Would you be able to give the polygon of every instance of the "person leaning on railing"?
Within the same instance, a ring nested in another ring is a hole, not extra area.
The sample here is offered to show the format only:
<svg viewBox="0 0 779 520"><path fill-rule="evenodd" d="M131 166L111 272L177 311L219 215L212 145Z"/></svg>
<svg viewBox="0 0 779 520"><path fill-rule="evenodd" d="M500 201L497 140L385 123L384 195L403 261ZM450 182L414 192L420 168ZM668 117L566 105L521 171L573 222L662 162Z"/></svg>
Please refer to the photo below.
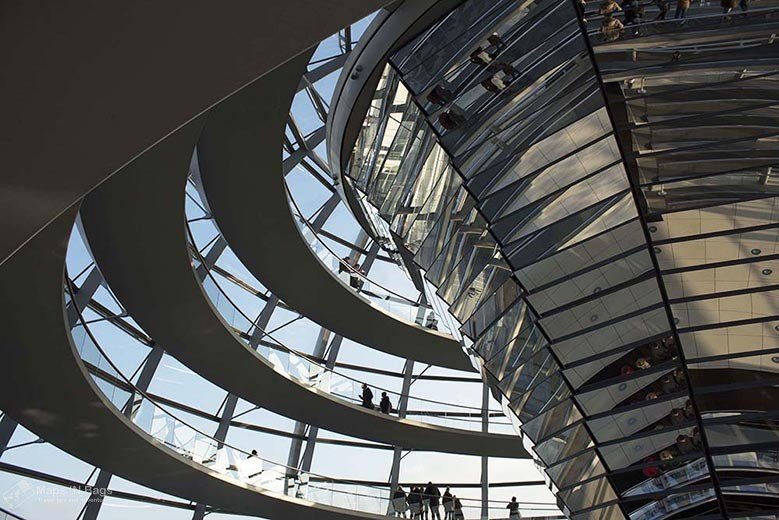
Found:
<svg viewBox="0 0 779 520"><path fill-rule="evenodd" d="M393 516L399 517L406 518L406 511L408 510L408 506L406 498L406 494L402 487L403 486L398 486L392 496L392 502Z"/></svg>
<svg viewBox="0 0 779 520"><path fill-rule="evenodd" d="M463 511L463 507L461 502L456 495L453 495L454 509L454 520L463 520L465 519Z"/></svg>
<svg viewBox="0 0 779 520"><path fill-rule="evenodd" d="M439 502L441 497L440 489L429 481L423 492L423 510L424 518L428 518L428 511L430 514L430 520L437 519L435 520L440 520Z"/></svg>
<svg viewBox="0 0 779 520"><path fill-rule="evenodd" d="M349 256L344 256L340 261L338 265L338 273L340 274L348 272L348 268L347 266L351 265L351 260Z"/></svg>
<svg viewBox="0 0 779 520"><path fill-rule="evenodd" d="M412 519L418 519L422 517L422 492L420 488L415 486L416 487L412 487L407 499L410 509Z"/></svg>
<svg viewBox="0 0 779 520"><path fill-rule="evenodd" d="M358 290L362 288L364 284L364 280L356 273L358 273L364 276L366 274L357 261L345 255L338 263L338 274L345 274L349 275L350 282L350 286Z"/></svg>
<svg viewBox="0 0 779 520"><path fill-rule="evenodd" d="M509 511L509 520L520 519L521 517L519 510L519 504L516 499L516 497L512 497L511 500L506 507Z"/></svg>
<svg viewBox="0 0 779 520"><path fill-rule="evenodd" d="M450 488L447 487L445 491L442 496L442 504L444 508L445 515L444 520L450 520L454 518L454 500L453 496L450 491Z"/></svg>

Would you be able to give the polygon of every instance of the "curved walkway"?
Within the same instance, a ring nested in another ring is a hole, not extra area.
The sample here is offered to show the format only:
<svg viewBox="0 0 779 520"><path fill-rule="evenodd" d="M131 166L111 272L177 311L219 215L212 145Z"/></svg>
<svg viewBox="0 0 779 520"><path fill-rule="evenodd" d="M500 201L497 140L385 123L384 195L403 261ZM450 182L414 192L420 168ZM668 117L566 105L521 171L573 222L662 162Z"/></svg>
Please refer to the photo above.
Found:
<svg viewBox="0 0 779 520"><path fill-rule="evenodd" d="M770 36L775 29L771 21L779 4L776 0L772 0L754 4L747 17L740 12L730 18L736 22L723 22L722 7L712 5L708 12L697 6L692 10L692 15L683 20L669 18L664 21L657 21L640 23L625 30L619 40L608 42L602 40L599 21L591 26L597 26L598 30L588 30L595 54L599 54L621 50L630 52L656 48L671 48L699 46L705 49L706 44L721 42L723 38L723 23L728 23L726 37L732 41L744 41L752 43L756 40ZM635 34L629 29L638 30L640 34Z"/></svg>
<svg viewBox="0 0 779 520"><path fill-rule="evenodd" d="M185 229L185 188L189 163L197 136L194 132L186 139L181 139L157 153L142 157L120 174L113 177L86 198L81 210L82 221L92 251L104 277L132 317L170 353L194 371L215 384L246 400L291 418L343 434L413 449L441 451L464 454L522 458L529 458L519 438L513 435L488 434L444 427L388 416L361 407L304 385L289 376L274 369L270 363L240 340L223 321L209 301L193 272ZM237 95L254 99L257 94L270 95L264 83L269 77ZM293 80L288 70L299 71L303 58L275 72ZM266 102L274 105L274 97L266 97Z"/></svg>
<svg viewBox="0 0 779 520"><path fill-rule="evenodd" d="M17 297L1 299L0 310L6 318L1 342L3 362L0 366L0 405L3 410L37 435L74 456L146 487L236 513L274 518L308 519L312 517L339 520L383 517L292 498L235 481L190 460L156 442L117 410L101 392L79 360L64 319L63 286L63 270L68 240L76 215L75 207L61 216L33 239L23 251L4 264L0 278L0 291Z"/></svg>
<svg viewBox="0 0 779 520"><path fill-rule="evenodd" d="M274 81L260 81L210 111L198 147L200 172L206 195L216 223L230 246L254 276L292 308L335 333L383 352L437 366L460 370L474 371L473 366L457 341L450 336L397 318L359 295L322 264L299 231L288 202L282 168L283 137L292 95L306 64L301 62L297 68L285 67L287 78L274 73Z"/></svg>

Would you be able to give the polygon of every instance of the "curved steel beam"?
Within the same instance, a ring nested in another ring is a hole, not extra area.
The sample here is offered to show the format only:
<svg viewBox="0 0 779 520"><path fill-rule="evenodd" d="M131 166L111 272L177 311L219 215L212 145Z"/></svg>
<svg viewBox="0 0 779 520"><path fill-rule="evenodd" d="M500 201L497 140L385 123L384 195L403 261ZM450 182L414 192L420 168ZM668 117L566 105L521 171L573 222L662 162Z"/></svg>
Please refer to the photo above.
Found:
<svg viewBox="0 0 779 520"><path fill-rule="evenodd" d="M520 439L512 435L484 434L392 417L360 407L304 384L279 370L237 337L210 302L193 271L186 234L185 191L189 163L196 139L197 135L165 156L142 156L130 168L106 182L86 198L81 210L82 221L92 252L107 282L133 318L172 355L209 381L246 400L288 417L346 435L416 449L491 456L528 457ZM308 59L302 56L227 100L231 110L208 113L206 127L226 115L244 118L263 127L269 124L253 108L259 98L261 106L279 107L280 121L284 121L289 105L289 92L296 84ZM281 183L280 191L262 183L260 189L245 189L250 197L282 208L290 216L280 174L280 145L274 155L277 161L275 169L266 154L259 154L263 162L255 163L252 151L241 148L238 154L213 163L223 175L228 175L232 163L246 164L261 181ZM244 135L258 149L265 139L279 141L281 132ZM279 251L273 248L270 258L286 269L295 258L277 257ZM242 144L242 138L228 134L223 135L228 142ZM237 209L248 203L240 197L230 207ZM263 192L272 194L269 201L264 200ZM258 229L257 240L262 241L263 231ZM273 222L255 220L266 225L275 226ZM319 301L319 305L334 305L328 301ZM209 135L205 128L201 144Z"/></svg>
<svg viewBox="0 0 779 520"><path fill-rule="evenodd" d="M336 275L323 265L299 231L287 199L281 154L284 129L297 78L292 77L286 82L259 82L211 111L198 146L198 159L205 192L217 224L236 254L256 278L294 309L331 331L372 348L397 356L451 369L473 371L473 366L457 341L450 336L400 319L376 306L339 280Z"/></svg>
<svg viewBox="0 0 779 520"><path fill-rule="evenodd" d="M23 251L4 264L0 273L0 290L17 296L0 300L0 311L6 319L0 346L4 361L0 367L0 407L35 434L74 456L146 487L191 500L197 500L234 513L279 518L307 519L313 516L337 520L382 517L292 498L233 480L188 459L151 438L110 403L92 379L79 357L66 324L63 294L63 271L68 241L78 208L74 207L37 235Z"/></svg>

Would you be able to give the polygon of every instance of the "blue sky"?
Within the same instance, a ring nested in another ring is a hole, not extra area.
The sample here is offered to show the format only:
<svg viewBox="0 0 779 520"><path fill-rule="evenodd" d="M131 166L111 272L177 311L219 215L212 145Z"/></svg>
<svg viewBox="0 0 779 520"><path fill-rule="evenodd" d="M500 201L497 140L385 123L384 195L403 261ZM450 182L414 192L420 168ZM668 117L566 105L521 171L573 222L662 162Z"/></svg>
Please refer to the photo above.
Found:
<svg viewBox="0 0 779 520"><path fill-rule="evenodd" d="M0 472L0 505L31 519L76 518L87 497L86 493ZM227 393L194 373L171 356L165 355L149 389L151 393L212 413L218 410ZM312 472L334 477L387 481L392 457L391 451L320 444L316 448ZM406 456L401 467L401 480L479 482L480 457L414 451ZM94 468L46 443L15 447L2 455L2 462L38 470L80 482L94 481ZM136 373L150 349L87 309L84 314L91 330L106 353L126 377ZM273 330L274 339L299 351L310 353L321 329L318 325L287 310L277 308L266 330ZM481 406L481 383L461 383L419 380L412 387L412 395L419 398L449 402L462 406ZM226 442L244 450L258 449L262 458L285 464L290 441L284 437L231 427ZM299 166L287 178L289 190L303 213L310 217L330 196L330 192ZM100 519L137 519L140 508L145 518L191 518L191 511L155 506L108 497L104 505ZM377 367L396 372L402 371L404 360L369 348L346 339L342 346L338 362ZM368 275L383 286L412 299L420 296L404 272L395 264L378 261ZM491 459L489 471L492 482L541 479L531 461ZM350 241L356 240L361 229L342 203L325 225L325 230ZM261 299L223 280L218 280L225 293L249 316L256 316L265 305ZM292 112L302 131L308 134L322 125L304 91L293 102ZM67 270L72 277L85 270L93 262L77 230L73 235L67 257ZM288 431L293 429L294 421L265 410L253 410L241 416L240 421ZM521 489L501 488L492 491L491 499L507 501L513 493L527 501L554 502L551 493L543 487ZM263 287L229 249L218 260L217 265L262 291ZM344 374L399 393L402 379L343 369ZM211 221L204 220L191 223L196 245L206 245L217 233ZM110 488L158 497L173 498L115 477ZM320 45L312 60L317 60L340 53L336 38L331 37ZM317 82L316 88L328 101L338 78L338 71ZM106 288L101 288L94 298L117 314L123 311ZM207 433L215 432L216 423L182 413L176 413ZM203 214L194 201L197 193L190 188L186 206L189 220L199 218ZM18 446L36 439L32 434L19 427L9 446ZM434 367L426 371L427 375L464 375L450 370ZM348 249L326 238L327 245L339 255L347 255ZM367 18L352 27L355 40L368 24ZM238 414L253 409L252 404L240 401ZM334 439L347 437L331 432L320 432L321 437ZM461 494L478 499L479 489L469 489ZM213 514L212 519L239 518L228 515ZM411 408L421 409L426 403L412 401ZM326 160L326 151L323 144L316 151ZM417 363L417 374L426 367ZM491 408L498 410L500 405L493 401Z"/></svg>

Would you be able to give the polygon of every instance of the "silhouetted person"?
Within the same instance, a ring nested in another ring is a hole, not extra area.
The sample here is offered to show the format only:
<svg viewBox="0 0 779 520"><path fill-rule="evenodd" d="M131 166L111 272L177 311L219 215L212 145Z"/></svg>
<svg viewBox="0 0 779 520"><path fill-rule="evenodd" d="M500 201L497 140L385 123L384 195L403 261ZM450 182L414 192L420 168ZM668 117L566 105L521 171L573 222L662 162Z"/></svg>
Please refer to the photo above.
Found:
<svg viewBox="0 0 779 520"><path fill-rule="evenodd" d="M658 341L653 344L650 348L650 356L651 360L657 363L660 363L669 359L672 357L671 353L668 347L662 342Z"/></svg>
<svg viewBox="0 0 779 520"><path fill-rule="evenodd" d="M504 76L504 81L510 83L516 79L520 76L520 72L510 63L500 63L500 69Z"/></svg>
<svg viewBox="0 0 779 520"><path fill-rule="evenodd" d="M512 497L510 502L507 504L506 508L509 509L509 520L521 518L519 511L519 504L516 500L516 497Z"/></svg>
<svg viewBox="0 0 779 520"><path fill-rule="evenodd" d="M447 130L454 130L462 126L465 122L465 118L461 115L456 112L449 110L438 115L438 120L442 127Z"/></svg>
<svg viewBox="0 0 779 520"><path fill-rule="evenodd" d="M452 91L440 85L436 85L426 97L429 102L433 104L442 106L452 99L453 95Z"/></svg>
<svg viewBox="0 0 779 520"><path fill-rule="evenodd" d="M441 495L440 490L429 481L424 491L424 502L423 500L425 518L427 515L428 511L430 511L430 519L434 518L440 520L439 504Z"/></svg>
<svg viewBox="0 0 779 520"><path fill-rule="evenodd" d="M493 32L487 39L488 43L493 46L497 51L505 47L505 43L497 32Z"/></svg>
<svg viewBox="0 0 779 520"><path fill-rule="evenodd" d="M406 511L408 507L406 499L406 493L400 485L393 494L392 499L392 504L394 516L406 518Z"/></svg>
<svg viewBox="0 0 779 520"><path fill-rule="evenodd" d="M438 330L438 322L434 312L431 311L427 316L426 319L425 327L432 330Z"/></svg>
<svg viewBox="0 0 779 520"><path fill-rule="evenodd" d="M339 263L338 270L339 274L351 272L350 266L351 267L352 266L352 262L349 256L344 256Z"/></svg>
<svg viewBox="0 0 779 520"><path fill-rule="evenodd" d="M454 518L454 507L453 496L450 491L450 488L447 487L445 491L442 496L442 504L444 509L445 515L445 520L450 520Z"/></svg>
<svg viewBox="0 0 779 520"><path fill-rule="evenodd" d="M674 369L673 374L674 379L679 386L683 386L686 385L686 377L684 372L681 368L678 368Z"/></svg>
<svg viewBox="0 0 779 520"><path fill-rule="evenodd" d="M408 496L408 503L410 508L411 514L411 519L418 519L422 517L422 499L421 492L420 488L416 487L412 487L411 491Z"/></svg>
<svg viewBox="0 0 779 520"><path fill-rule="evenodd" d="M668 471L677 467L678 467L679 463L675 461L675 457L672 451L668 449L661 451L659 455L660 460L662 463L660 468L664 471Z"/></svg>
<svg viewBox="0 0 779 520"><path fill-rule="evenodd" d="M687 455L692 453L696 451L696 447L692 444L692 439L686 435L680 435L676 438L675 445L677 449L681 455Z"/></svg>
<svg viewBox="0 0 779 520"><path fill-rule="evenodd" d="M691 440L696 449L701 449L702 445L702 440L700 431L698 427L695 427L692 432Z"/></svg>
<svg viewBox="0 0 779 520"><path fill-rule="evenodd" d="M687 400L684 407L683 411L684 417L688 420L693 420L695 417L695 411L692 404L691 400Z"/></svg>
<svg viewBox="0 0 779 520"><path fill-rule="evenodd" d="M350 276L350 286L354 288L359 290L363 287L364 281L357 273L365 275L365 272L355 260L352 265L354 269Z"/></svg>
<svg viewBox="0 0 779 520"><path fill-rule="evenodd" d="M385 414L390 414L392 409L391 403L389 398L386 392L382 392L382 396L379 404L380 406L380 411Z"/></svg>
<svg viewBox="0 0 779 520"><path fill-rule="evenodd" d="M464 520L463 506L460 500L454 494L453 498L454 506L454 520Z"/></svg>
<svg viewBox="0 0 779 520"><path fill-rule="evenodd" d="M663 393L668 394L676 392L679 388L678 384L671 374L665 374L661 379L661 386Z"/></svg>
<svg viewBox="0 0 779 520"><path fill-rule="evenodd" d="M669 0L655 0L655 4L659 11L659 13L654 20L655 21L665 20L667 14L670 9L670 4Z"/></svg>
<svg viewBox="0 0 779 520"><path fill-rule="evenodd" d="M672 425L679 425L683 424L687 422L687 418L685 416L683 409L679 408L673 408L669 414Z"/></svg>
<svg viewBox="0 0 779 520"><path fill-rule="evenodd" d="M637 0L623 0L622 7L624 14L625 24L631 25L639 23L640 13L640 8L638 4Z"/></svg>
<svg viewBox="0 0 779 520"><path fill-rule="evenodd" d="M365 382L362 385L362 394L361 392L362 406L366 408L374 409L373 400L373 393Z"/></svg>

